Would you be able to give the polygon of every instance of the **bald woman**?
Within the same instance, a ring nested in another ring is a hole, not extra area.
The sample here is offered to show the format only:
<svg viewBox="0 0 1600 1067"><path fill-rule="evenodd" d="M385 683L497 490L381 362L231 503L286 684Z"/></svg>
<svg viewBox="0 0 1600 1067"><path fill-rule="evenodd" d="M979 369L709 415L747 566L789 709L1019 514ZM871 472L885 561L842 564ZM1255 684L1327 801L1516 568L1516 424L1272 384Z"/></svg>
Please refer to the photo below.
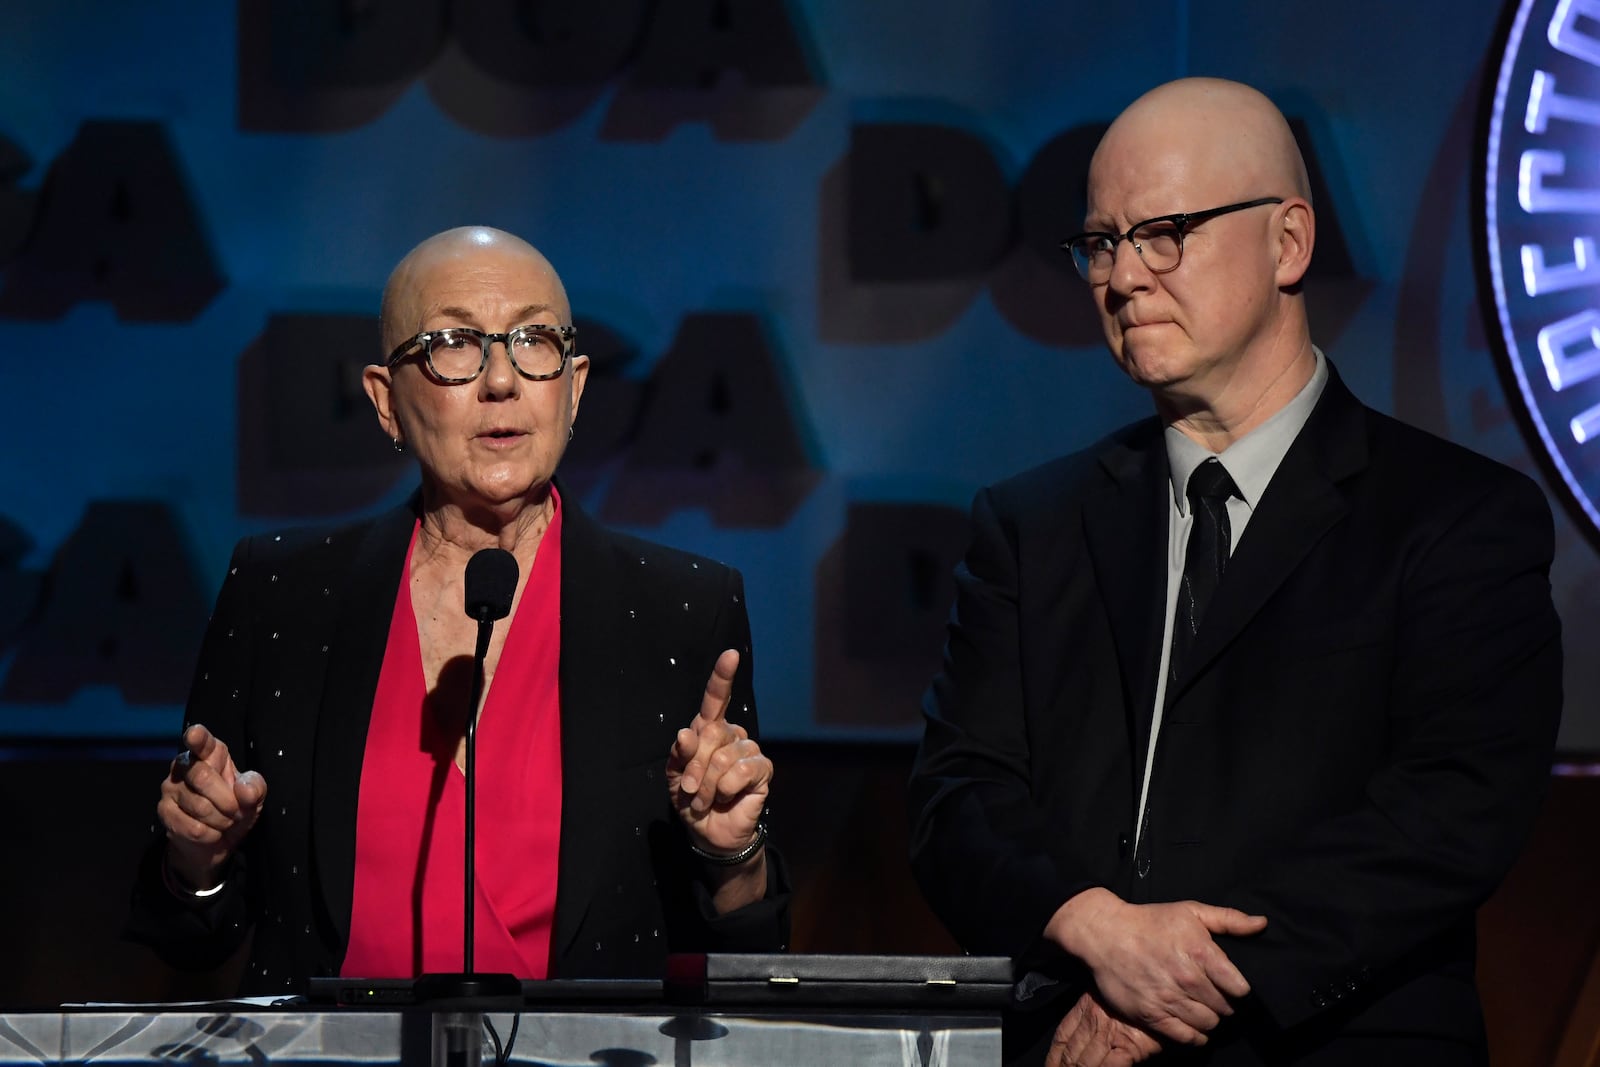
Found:
<svg viewBox="0 0 1600 1067"><path fill-rule="evenodd" d="M484 547L508 550L520 566L510 614L491 634L478 713L475 969L531 977L659 977L668 950L779 950L786 940L787 888L761 822L774 768L757 743L749 630L740 573L720 564L601 529L561 492L554 475L573 431L587 377L564 287L546 258L513 234L469 226L426 239L397 265L382 296L382 354L362 377L382 432L419 464L420 489L403 508L351 526L251 537L237 547L200 655L179 756L161 785L156 833L142 868L128 931L180 966L215 966L254 932L244 992L297 994L312 976L403 977L462 969L464 729L477 624L465 614L463 576L468 558Z"/></svg>

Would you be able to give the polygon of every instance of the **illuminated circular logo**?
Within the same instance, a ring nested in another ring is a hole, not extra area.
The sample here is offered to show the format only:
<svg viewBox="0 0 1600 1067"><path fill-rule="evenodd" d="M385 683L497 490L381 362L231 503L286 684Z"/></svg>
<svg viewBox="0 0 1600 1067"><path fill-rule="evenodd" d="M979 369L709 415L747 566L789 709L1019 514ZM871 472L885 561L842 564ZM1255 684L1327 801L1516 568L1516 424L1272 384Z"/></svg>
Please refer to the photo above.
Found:
<svg viewBox="0 0 1600 1067"><path fill-rule="evenodd" d="M1600 0L1514 0L1486 124L1482 197L1488 278L1495 314L1490 335L1514 380L1529 425L1593 534L1600 535Z"/></svg>

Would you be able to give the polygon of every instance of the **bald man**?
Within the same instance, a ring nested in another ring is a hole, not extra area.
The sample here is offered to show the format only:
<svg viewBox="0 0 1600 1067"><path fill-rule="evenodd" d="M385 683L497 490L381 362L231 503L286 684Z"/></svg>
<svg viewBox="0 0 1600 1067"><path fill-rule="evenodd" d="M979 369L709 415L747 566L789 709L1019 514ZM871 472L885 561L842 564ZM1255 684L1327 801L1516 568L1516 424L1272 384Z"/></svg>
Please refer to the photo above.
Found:
<svg viewBox="0 0 1600 1067"><path fill-rule="evenodd" d="M565 290L548 260L523 240L490 227L459 227L423 241L395 269L383 296L382 346L362 377L382 433L418 463L419 489L402 507L354 524L246 538L236 549L205 638L188 704L181 752L162 782L154 836L140 874L129 932L181 967L219 964L254 930L243 988L252 994L303 994L313 977L402 978L464 970L465 730L479 668L472 967L522 977L661 977L668 951L780 950L787 939L787 879L766 844L765 806L774 767L757 743L749 629L740 574L728 566L601 528L560 491L554 476L572 433L588 376ZM470 561L491 548L512 556L504 620L485 634L467 609Z"/></svg>
<svg viewBox="0 0 1600 1067"><path fill-rule="evenodd" d="M927 897L967 950L1011 955L1019 961L1018 1003L1007 1028L1007 1056L1020 1062L1124 1065L1157 1056L1217 1064L1482 1064L1487 1053L1474 980L1473 914L1522 846L1547 782L1561 699L1559 629L1548 589L1553 527L1542 493L1524 476L1362 406L1313 342L1302 291L1316 236L1305 165L1282 115L1262 94L1238 83L1190 78L1151 90L1114 121L1090 162L1085 232L1065 242L1094 300L1113 359L1153 400L1156 414L1090 447L978 493L942 669L924 701L926 731L911 784L913 865Z"/></svg>

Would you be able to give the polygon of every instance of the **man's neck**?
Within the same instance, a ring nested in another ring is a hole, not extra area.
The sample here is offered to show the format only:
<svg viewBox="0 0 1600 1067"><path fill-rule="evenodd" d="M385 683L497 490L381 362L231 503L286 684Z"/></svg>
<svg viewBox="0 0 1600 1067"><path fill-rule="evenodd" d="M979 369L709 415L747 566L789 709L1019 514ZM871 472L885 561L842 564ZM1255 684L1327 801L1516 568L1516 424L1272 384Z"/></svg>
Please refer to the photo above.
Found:
<svg viewBox="0 0 1600 1067"><path fill-rule="evenodd" d="M1213 453L1219 453L1275 415L1302 390L1315 372L1316 358L1308 335L1301 343L1275 359L1259 361L1254 369L1241 362L1222 381L1187 382L1181 387L1153 394L1158 412L1163 421Z"/></svg>

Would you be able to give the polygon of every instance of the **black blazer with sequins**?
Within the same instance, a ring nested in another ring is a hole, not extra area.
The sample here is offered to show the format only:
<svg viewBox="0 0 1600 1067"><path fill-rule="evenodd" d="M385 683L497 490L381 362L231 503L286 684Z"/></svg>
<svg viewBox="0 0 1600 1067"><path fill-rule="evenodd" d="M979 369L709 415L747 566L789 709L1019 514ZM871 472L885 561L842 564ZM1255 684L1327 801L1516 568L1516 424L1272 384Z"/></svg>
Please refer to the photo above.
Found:
<svg viewBox="0 0 1600 1067"><path fill-rule="evenodd" d="M245 539L237 546L204 641L186 713L226 742L238 768L261 771L270 788L265 810L230 866L224 890L200 905L175 898L162 884L160 826L141 866L125 935L149 945L175 966L204 969L224 962L254 928L245 992L300 992L310 976L337 975L348 941L352 904L357 805L367 726L419 499L377 518L338 529L301 530ZM715 658L727 647L742 650L728 718L757 733L750 642L741 575L725 565L605 529L583 513L570 494L563 498L560 679L563 797L551 975L562 977L659 977L668 950L776 951L787 943L789 893L780 857L771 855L766 899L717 918L682 827L667 801L662 768L677 730L693 718ZM480 812L480 834L492 834L492 812Z"/></svg>

